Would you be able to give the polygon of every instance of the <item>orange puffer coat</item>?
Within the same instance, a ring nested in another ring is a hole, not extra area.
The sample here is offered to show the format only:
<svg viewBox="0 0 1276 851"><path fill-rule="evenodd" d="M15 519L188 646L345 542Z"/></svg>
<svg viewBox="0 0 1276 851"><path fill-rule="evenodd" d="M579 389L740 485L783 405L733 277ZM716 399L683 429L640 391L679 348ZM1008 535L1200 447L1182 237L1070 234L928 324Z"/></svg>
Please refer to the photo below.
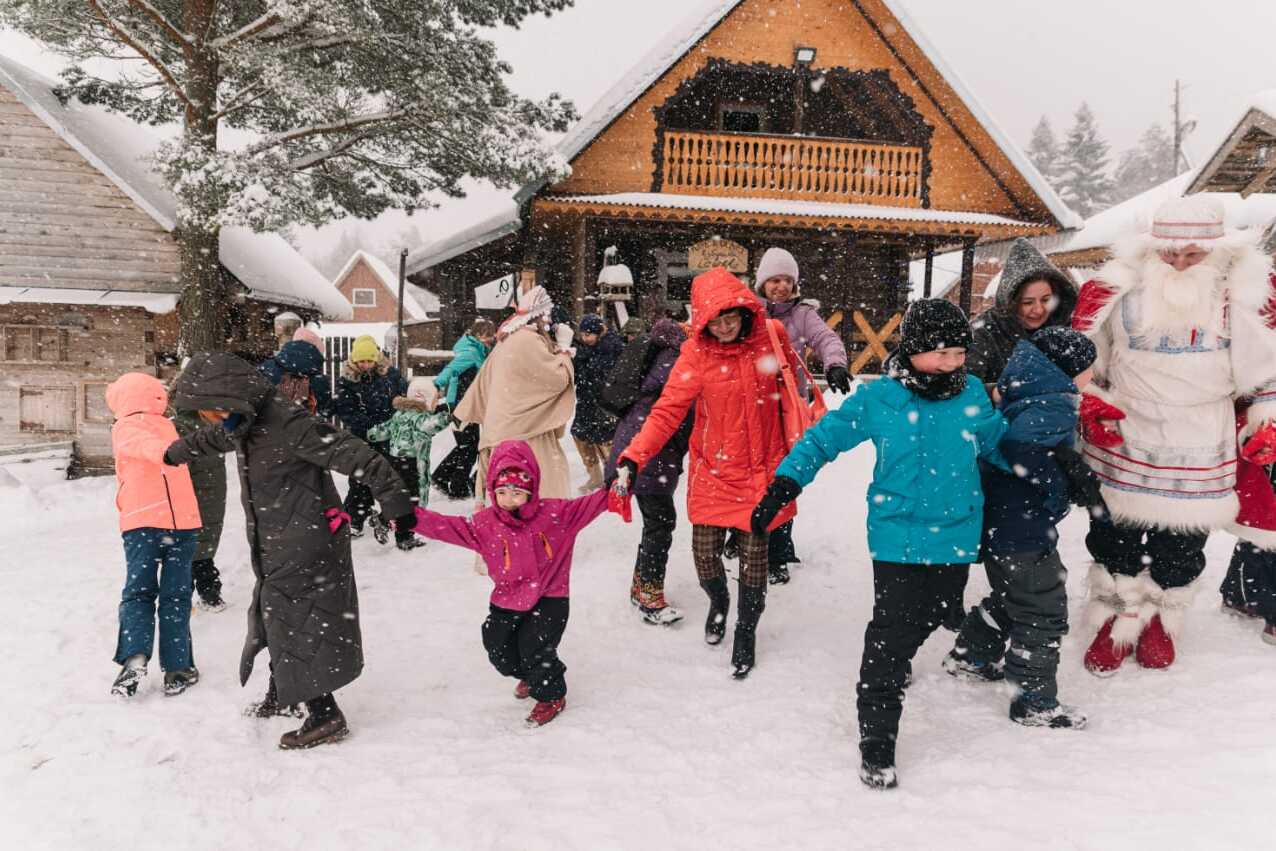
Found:
<svg viewBox="0 0 1276 851"><path fill-rule="evenodd" d="M694 405L695 422L689 446L688 513L691 523L749 530L752 510L765 493L787 451L781 423L778 361L764 322L771 322L789 364L796 370L797 361L781 322L767 319L762 301L728 270L717 267L695 278L692 288L692 328L660 396L642 428L622 455L642 467L661 450ZM739 341L722 344L707 331L707 323L724 311L742 307L750 312ZM778 514L771 528L791 520L797 510L795 501Z"/></svg>
<svg viewBox="0 0 1276 851"><path fill-rule="evenodd" d="M162 383L154 377L141 373L126 373L109 386L106 393L107 404L117 418L111 432L118 487L116 501L122 532L138 528L181 529L200 529L201 520L189 470L184 466L168 466L163 463L164 452L178 437L175 426L164 414L168 401L168 395Z"/></svg>

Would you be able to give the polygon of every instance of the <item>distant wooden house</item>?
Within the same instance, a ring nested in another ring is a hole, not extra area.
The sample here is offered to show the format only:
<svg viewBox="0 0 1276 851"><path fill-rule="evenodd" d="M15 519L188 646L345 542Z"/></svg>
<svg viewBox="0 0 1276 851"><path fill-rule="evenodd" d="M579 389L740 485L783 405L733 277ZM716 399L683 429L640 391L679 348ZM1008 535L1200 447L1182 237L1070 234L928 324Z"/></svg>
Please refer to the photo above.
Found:
<svg viewBox="0 0 1276 851"><path fill-rule="evenodd" d="M1080 224L1018 149L992 122L894 0L728 0L694 16L609 91L558 147L571 175L556 183L525 186L506 209L428 245L409 258L409 273L441 295L445 341L452 341L474 311L473 288L513 272L530 273L576 316L588 300L610 294L598 278L604 250L613 245L635 279L628 313L646 317L686 308L693 276L712 265L724 265L747 278L765 248L777 244L795 253L803 270L803 295L817 299L855 352L855 369L874 369L908 296L908 262L953 249L964 253L958 300L969 307L974 283L974 249L983 242L1046 234Z"/></svg>
<svg viewBox="0 0 1276 851"><path fill-rule="evenodd" d="M0 445L74 440L80 467L98 468L110 465L109 431L113 418L105 403L105 386L125 371L156 373L175 360L180 289L178 247L172 235L176 202L141 158L158 143L146 130L117 115L75 103L62 105L52 92L54 82L7 58L0 57L0 372ZM231 348L253 358L274 350L273 316L288 309L308 318L348 317L350 309L326 281L279 236L229 228L223 231L218 259L236 297L227 305Z"/></svg>

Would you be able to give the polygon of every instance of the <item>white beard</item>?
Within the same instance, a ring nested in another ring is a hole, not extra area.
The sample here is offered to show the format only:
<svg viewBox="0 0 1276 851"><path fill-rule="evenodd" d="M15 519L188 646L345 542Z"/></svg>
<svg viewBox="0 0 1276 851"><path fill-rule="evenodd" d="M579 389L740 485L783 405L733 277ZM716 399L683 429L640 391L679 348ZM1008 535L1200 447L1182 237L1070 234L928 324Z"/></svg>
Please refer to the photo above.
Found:
<svg viewBox="0 0 1276 851"><path fill-rule="evenodd" d="M1166 334L1173 335L1196 329L1217 333L1222 333L1223 309L1219 284L1223 276L1212 257L1180 273L1153 253L1146 258L1142 266L1139 287L1142 292L1140 316L1138 331L1145 335Z"/></svg>

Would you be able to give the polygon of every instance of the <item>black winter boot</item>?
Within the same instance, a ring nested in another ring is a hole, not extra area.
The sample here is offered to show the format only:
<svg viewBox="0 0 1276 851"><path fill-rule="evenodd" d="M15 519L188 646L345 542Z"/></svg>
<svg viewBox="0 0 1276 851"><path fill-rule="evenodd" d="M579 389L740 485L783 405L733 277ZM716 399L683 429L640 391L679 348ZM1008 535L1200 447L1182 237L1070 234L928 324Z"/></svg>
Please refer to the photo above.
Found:
<svg viewBox="0 0 1276 851"><path fill-rule="evenodd" d="M730 603L730 596L728 587L725 577L720 577L715 579L701 582L701 586L709 597L710 605L705 625L705 640L707 644L714 645L720 644L725 635L726 624Z"/></svg>
<svg viewBox="0 0 1276 851"><path fill-rule="evenodd" d="M732 656L733 672L732 676L739 680L747 677L755 665L756 629L764 608L767 589L766 585L754 588L741 583L739 587L739 601Z"/></svg>
<svg viewBox="0 0 1276 851"><path fill-rule="evenodd" d="M862 760L859 775L862 782L871 788L881 790L895 788L898 784L895 762L895 748L892 740L881 738L865 738L860 741Z"/></svg>
<svg viewBox="0 0 1276 851"><path fill-rule="evenodd" d="M221 592L222 586L218 569L212 559L197 559L192 561L192 580L198 599L199 606L207 611L218 612L225 609L226 605Z"/></svg>
<svg viewBox="0 0 1276 851"><path fill-rule="evenodd" d="M278 700L276 685L272 674L269 680L266 694L262 700L251 704L244 711L245 717L266 718L279 716L284 717L303 718L303 713L298 705L281 705Z"/></svg>

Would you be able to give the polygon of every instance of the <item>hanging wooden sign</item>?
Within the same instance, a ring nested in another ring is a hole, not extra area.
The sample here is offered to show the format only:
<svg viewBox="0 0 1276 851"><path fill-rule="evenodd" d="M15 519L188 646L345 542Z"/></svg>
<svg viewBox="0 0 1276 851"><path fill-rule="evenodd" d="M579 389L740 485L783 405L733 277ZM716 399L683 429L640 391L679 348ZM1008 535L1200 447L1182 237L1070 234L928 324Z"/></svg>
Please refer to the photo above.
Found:
<svg viewBox="0 0 1276 851"><path fill-rule="evenodd" d="M708 239L690 246L688 250L688 267L695 272L721 266L736 274L748 272L748 250L743 246L733 241L721 239Z"/></svg>

